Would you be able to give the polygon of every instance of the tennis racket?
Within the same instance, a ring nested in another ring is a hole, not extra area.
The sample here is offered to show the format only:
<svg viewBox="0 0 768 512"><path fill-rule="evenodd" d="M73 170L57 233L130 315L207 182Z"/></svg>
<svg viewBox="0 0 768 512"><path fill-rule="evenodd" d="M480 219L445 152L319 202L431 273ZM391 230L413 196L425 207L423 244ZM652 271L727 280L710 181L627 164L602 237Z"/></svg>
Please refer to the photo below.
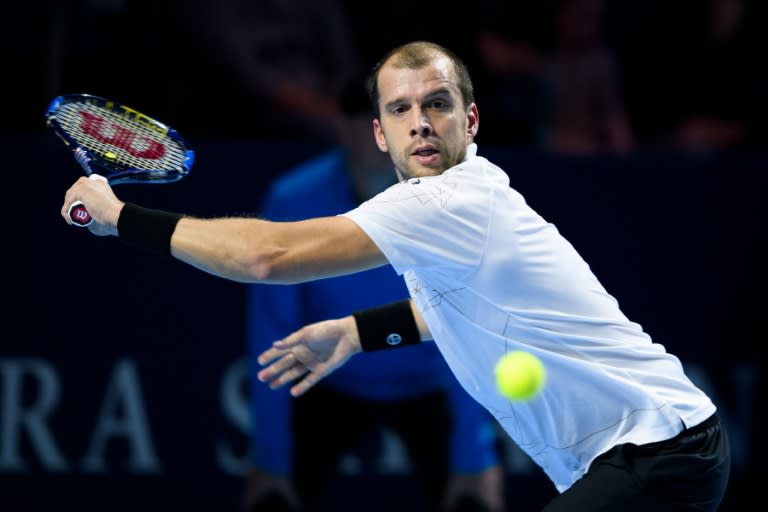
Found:
<svg viewBox="0 0 768 512"><path fill-rule="evenodd" d="M194 152L186 141L177 131L165 124L117 102L87 94L70 94L57 97L50 103L46 112L46 124L73 152L75 158L89 178L106 180L110 185L129 184L163 184L176 182L189 174L194 161ZM69 215L73 225L84 227L92 223L92 218L79 200L69 206Z"/></svg>

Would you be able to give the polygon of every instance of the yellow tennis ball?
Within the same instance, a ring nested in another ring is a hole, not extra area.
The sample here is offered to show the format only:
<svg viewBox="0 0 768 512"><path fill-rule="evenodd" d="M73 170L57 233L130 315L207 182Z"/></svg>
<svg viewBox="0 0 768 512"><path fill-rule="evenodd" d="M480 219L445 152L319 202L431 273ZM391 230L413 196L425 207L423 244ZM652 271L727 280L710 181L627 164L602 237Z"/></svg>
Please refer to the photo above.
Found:
<svg viewBox="0 0 768 512"><path fill-rule="evenodd" d="M497 387L502 395L511 400L518 401L526 401L532 399L542 388L546 379L546 369L538 357L526 351L512 351L507 353L498 360L495 367L495 375Z"/></svg>

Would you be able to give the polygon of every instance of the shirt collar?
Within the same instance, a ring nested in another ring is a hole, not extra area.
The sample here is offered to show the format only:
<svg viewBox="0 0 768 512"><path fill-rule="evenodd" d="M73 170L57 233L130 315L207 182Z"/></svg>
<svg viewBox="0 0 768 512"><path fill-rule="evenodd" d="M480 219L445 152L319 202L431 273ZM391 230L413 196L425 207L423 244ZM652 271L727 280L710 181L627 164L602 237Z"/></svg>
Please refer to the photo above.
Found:
<svg viewBox="0 0 768 512"><path fill-rule="evenodd" d="M477 144L475 143L470 143L467 147L465 155L464 161L466 161L472 158L476 157L477 149Z"/></svg>

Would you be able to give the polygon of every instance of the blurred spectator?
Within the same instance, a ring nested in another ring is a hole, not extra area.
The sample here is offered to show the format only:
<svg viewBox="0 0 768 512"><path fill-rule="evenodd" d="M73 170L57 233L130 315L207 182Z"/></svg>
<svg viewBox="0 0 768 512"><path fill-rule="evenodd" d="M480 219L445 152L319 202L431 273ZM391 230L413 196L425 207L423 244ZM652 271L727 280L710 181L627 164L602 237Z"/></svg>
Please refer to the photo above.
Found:
<svg viewBox="0 0 768 512"><path fill-rule="evenodd" d="M480 4L474 49L475 55L467 61L475 78L477 103L497 106L483 112L478 138L486 142L517 146L540 147L543 141L545 124L551 109L551 95L542 73L544 54L551 37L547 30L550 24L551 11L544 2L525 2L487 1Z"/></svg>
<svg viewBox="0 0 768 512"><path fill-rule="evenodd" d="M267 138L282 138L301 139L307 136L333 143L333 126L340 113L336 101L341 87L349 77L359 72L359 58L349 34L347 21L339 0L218 0L204 3L200 22L201 32L219 51L220 65L229 72L228 79L241 82L243 105L253 113L248 118L251 135ZM222 101L218 107L238 111L242 105L235 102Z"/></svg>
<svg viewBox="0 0 768 512"><path fill-rule="evenodd" d="M353 275L290 286L249 285L247 332L251 373L251 466L247 479L245 503L247 512L302 510L306 512L326 510L344 457L352 452L362 460L363 476L376 475L382 453L366 453L362 447L385 428L398 436L407 451L408 481L415 483L425 511L480 512L502 512L504 496L502 468L496 446L495 420L460 387L434 344L421 344L395 351L382 351L358 356L301 398L293 399L285 388L275 392L254 377L261 367L255 358L273 342L308 322L346 315L362 307L369 307L408 297L407 289L389 265ZM267 190L260 213L268 219L285 221L338 214L353 207L394 183L395 175L389 156L378 149L372 136L371 107L361 81L345 91L340 104L344 113L335 126L338 144L333 149L287 172ZM390 490L382 484L381 495L369 499L390 502L400 494L388 495ZM344 502L343 492L333 500L344 504L344 510L352 510L352 505ZM336 417L336 422L315 421L321 417Z"/></svg>
<svg viewBox="0 0 768 512"><path fill-rule="evenodd" d="M480 30L476 38L479 57L488 76L482 77L481 84L495 84L493 102L503 106L492 118L493 130L505 133L510 138L498 142L527 145L556 153L585 154L600 152L628 152L634 148L634 138L625 111L617 57L604 41L604 0L552 0L531 6L501 2L496 13L487 14L488 30ZM480 98L488 93L477 91Z"/></svg>
<svg viewBox="0 0 768 512"><path fill-rule="evenodd" d="M743 0L707 0L702 7L706 14L687 42L692 45L686 49L686 57L680 60L672 87L677 87L675 98L679 115L669 133L669 140L674 147L690 151L708 151L735 148L741 145L747 137L746 117L748 109L750 68L754 56L749 52L745 29L745 6Z"/></svg>
<svg viewBox="0 0 768 512"><path fill-rule="evenodd" d="M557 0L554 16L555 30L554 48L545 70L553 90L553 105L543 145L549 150L560 153L585 154L600 152L626 153L634 149L634 139L625 110L620 81L621 75L616 55L604 42L603 22L604 18L604 0Z"/></svg>
<svg viewBox="0 0 768 512"><path fill-rule="evenodd" d="M760 49L756 39L764 26L760 24L756 8L761 4L744 0L689 0L681 2L658 2L636 32L627 57L630 67L629 97L641 140L645 146L694 152L724 151L759 147L762 143L761 128L765 120L764 76L757 53Z"/></svg>

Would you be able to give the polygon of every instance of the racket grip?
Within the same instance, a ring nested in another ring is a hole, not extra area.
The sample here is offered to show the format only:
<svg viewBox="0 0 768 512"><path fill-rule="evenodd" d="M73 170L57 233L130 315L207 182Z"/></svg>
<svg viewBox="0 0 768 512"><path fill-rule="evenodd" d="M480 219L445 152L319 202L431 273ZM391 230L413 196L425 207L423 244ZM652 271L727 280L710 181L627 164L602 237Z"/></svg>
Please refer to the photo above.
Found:
<svg viewBox="0 0 768 512"><path fill-rule="evenodd" d="M82 202L83 201L75 201L70 206L68 210L68 215L74 226L81 227L86 227L92 223L93 219L90 215ZM89 179L101 180L107 182L108 180L103 176L96 174L89 174Z"/></svg>

